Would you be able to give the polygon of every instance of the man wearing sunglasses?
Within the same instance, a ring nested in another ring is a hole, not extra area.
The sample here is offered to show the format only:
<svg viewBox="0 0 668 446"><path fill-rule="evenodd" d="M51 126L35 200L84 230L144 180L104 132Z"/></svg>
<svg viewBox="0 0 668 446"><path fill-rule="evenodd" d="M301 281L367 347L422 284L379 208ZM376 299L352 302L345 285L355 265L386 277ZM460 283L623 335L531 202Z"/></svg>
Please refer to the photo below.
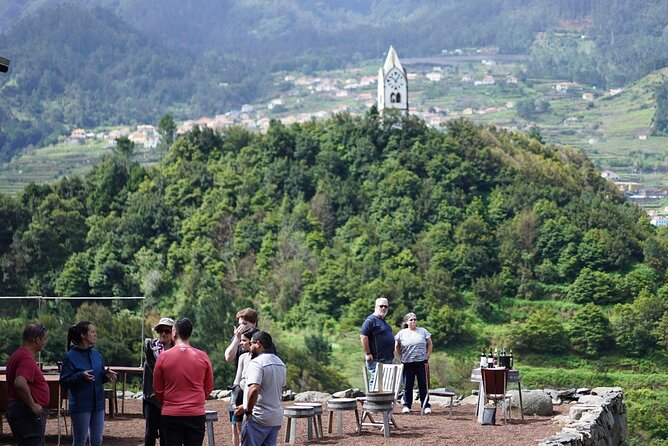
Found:
<svg viewBox="0 0 668 446"><path fill-rule="evenodd" d="M153 328L158 335L157 339L146 338L144 346L145 360L144 366L142 392L143 390L143 411L146 422L144 441L144 446L155 446L155 441L159 437L161 446L165 446L165 442L164 438L160 433L161 406L155 395L153 384L153 374L156 361L160 354L172 347L173 343L172 334L172 330L175 323L173 319L165 317L161 319Z"/></svg>
<svg viewBox="0 0 668 446"><path fill-rule="evenodd" d="M7 364L6 374L8 395L8 410L7 417L14 439L18 445L35 446L43 446L46 421L46 416L44 408L50 402L50 393L48 385L34 357L35 354L43 349L47 341L48 335L46 328L43 324L30 324L24 330L22 338L22 345L11 356Z"/></svg>
<svg viewBox="0 0 668 446"><path fill-rule="evenodd" d="M380 298L376 300L374 313L368 316L362 325L361 330L361 342L365 357L365 361L370 377L369 388L372 389L377 363L392 364L394 357L394 337L392 327L387 323L386 319L389 309L389 304L387 298Z"/></svg>

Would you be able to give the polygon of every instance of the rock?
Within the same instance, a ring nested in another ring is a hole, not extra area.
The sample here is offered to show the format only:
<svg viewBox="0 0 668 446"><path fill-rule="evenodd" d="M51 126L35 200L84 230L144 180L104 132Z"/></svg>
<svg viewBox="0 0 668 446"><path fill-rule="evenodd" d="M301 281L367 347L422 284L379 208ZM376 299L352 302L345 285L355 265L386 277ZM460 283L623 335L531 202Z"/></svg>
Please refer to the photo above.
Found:
<svg viewBox="0 0 668 446"><path fill-rule="evenodd" d="M476 395L471 395L462 399L460 402L461 405L477 405L478 401L478 396Z"/></svg>
<svg viewBox="0 0 668 446"><path fill-rule="evenodd" d="M328 393L319 392L315 391L309 391L305 392L299 393L294 396L294 401L303 402L317 402L321 403L328 400L333 397Z"/></svg>
<svg viewBox="0 0 668 446"><path fill-rule="evenodd" d="M574 388L570 388L572 389L559 390L557 396L563 399L570 398L574 397L576 393L576 389Z"/></svg>
<svg viewBox="0 0 668 446"><path fill-rule="evenodd" d="M450 397L434 396L429 396L429 401L432 405L436 404L442 407L449 407L450 403ZM457 398L455 396L452 400L453 407L460 404Z"/></svg>
<svg viewBox="0 0 668 446"><path fill-rule="evenodd" d="M569 416L567 415L558 415L553 418L555 424L563 426L565 426L569 424L571 420Z"/></svg>
<svg viewBox="0 0 668 446"><path fill-rule="evenodd" d="M342 390L338 392L333 393L332 396L334 398L354 398L353 395L355 392L355 390L360 390L358 389L345 389L347 390Z"/></svg>
<svg viewBox="0 0 668 446"><path fill-rule="evenodd" d="M591 389L591 394L596 395L603 395L614 392L621 392L623 388L619 387L596 387Z"/></svg>
<svg viewBox="0 0 668 446"><path fill-rule="evenodd" d="M529 391L522 391L523 409L523 413L526 415L550 416L553 412L553 405L550 396L541 390L531 390ZM512 390L508 392L512 397L511 407L515 408L519 408L519 396L518 391Z"/></svg>
<svg viewBox="0 0 668 446"><path fill-rule="evenodd" d="M573 420L579 420L582 416L582 414L595 409L600 409L600 405L581 404L577 404L570 408L569 417Z"/></svg>
<svg viewBox="0 0 668 446"><path fill-rule="evenodd" d="M558 396L558 391L554 389L543 389L543 392L550 396L552 400L553 401L557 400L559 395Z"/></svg>
<svg viewBox="0 0 668 446"><path fill-rule="evenodd" d="M605 400L604 397L596 395L582 395L578 400L578 402L582 404L599 405L603 404Z"/></svg>

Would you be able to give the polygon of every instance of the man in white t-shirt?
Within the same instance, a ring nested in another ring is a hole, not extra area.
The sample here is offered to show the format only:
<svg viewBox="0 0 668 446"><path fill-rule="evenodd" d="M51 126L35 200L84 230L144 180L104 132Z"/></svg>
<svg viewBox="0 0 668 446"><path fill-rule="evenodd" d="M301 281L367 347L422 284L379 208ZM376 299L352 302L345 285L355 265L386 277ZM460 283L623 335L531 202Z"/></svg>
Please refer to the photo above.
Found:
<svg viewBox="0 0 668 446"><path fill-rule="evenodd" d="M259 331L252 336L251 345L251 353L252 359L248 367L243 406L238 408L235 413L239 415L246 414L241 433L241 446L275 446L283 418L282 401L283 388L286 382L286 366L280 358L274 354L275 348L271 337L267 332Z"/></svg>

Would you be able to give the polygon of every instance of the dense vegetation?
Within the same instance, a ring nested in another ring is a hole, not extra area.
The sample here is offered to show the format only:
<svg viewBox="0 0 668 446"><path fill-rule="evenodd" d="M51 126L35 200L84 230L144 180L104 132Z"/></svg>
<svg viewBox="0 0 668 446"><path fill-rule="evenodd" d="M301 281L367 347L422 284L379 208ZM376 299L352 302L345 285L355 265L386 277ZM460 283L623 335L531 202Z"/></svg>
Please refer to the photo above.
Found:
<svg viewBox="0 0 668 446"><path fill-rule="evenodd" d="M388 296L392 306L391 323L396 326L405 312L415 311L432 334L438 350L505 342L522 355L566 353L587 360L609 354L640 358L661 356L668 343L668 287L665 283L668 258L668 232L652 228L640 209L624 201L579 151L540 144L538 133L531 136L454 121L441 131L428 128L422 120L388 114L382 118L373 109L364 117L341 116L289 126L274 121L264 136L234 127L221 134L199 127L175 141L159 166L146 168L132 161L132 142L119 140L116 150L82 178L66 178L50 186L30 186L16 197L0 196L0 295L120 296L144 295L149 321L162 314L192 317L199 328L196 341L214 356L218 383L226 383L232 372L221 359L236 309L246 306L258 307L264 324L290 345L281 349L292 364L290 385L294 388L339 388L346 380L326 365L330 354L325 340L355 332L378 296ZM141 318L137 306L123 302L74 305L55 301L42 304L41 314L54 334L45 358L58 357L65 327L76 319L87 318L99 323L105 355L113 362L129 361L136 356ZM10 351L26 318L36 318L39 308L27 301L24 306L2 303L5 356ZM287 332L311 333L309 354L291 344ZM666 425L636 428L646 436L662 436Z"/></svg>

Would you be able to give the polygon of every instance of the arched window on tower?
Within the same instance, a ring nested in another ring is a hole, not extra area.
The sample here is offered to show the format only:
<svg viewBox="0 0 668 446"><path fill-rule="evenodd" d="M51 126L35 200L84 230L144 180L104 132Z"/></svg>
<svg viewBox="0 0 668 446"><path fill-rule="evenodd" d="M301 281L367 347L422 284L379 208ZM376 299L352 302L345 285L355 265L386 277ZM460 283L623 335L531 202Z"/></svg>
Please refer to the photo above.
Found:
<svg viewBox="0 0 668 446"><path fill-rule="evenodd" d="M401 101L401 93L396 93L396 98L395 96L396 102L396 103L400 103Z"/></svg>
<svg viewBox="0 0 668 446"><path fill-rule="evenodd" d="M394 103L398 102L396 100L396 96L394 92L390 94L390 103Z"/></svg>

